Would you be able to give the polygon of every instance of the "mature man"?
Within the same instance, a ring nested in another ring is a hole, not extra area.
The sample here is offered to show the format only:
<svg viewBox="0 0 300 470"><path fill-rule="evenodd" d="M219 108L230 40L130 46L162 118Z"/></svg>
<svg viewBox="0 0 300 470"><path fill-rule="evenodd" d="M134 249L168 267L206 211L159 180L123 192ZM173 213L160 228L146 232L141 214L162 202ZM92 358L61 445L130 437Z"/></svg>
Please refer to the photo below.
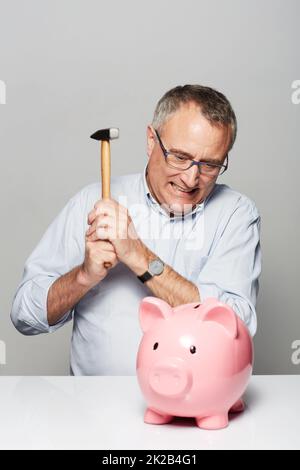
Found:
<svg viewBox="0 0 300 470"><path fill-rule="evenodd" d="M230 305L246 324L253 336L256 330L256 317L255 308L261 264L261 256L259 239L260 217L255 205L250 199L215 180L228 168L228 152L232 148L236 135L236 120L234 112L227 98L216 90L198 85L184 85L170 90L158 102L152 123L147 129L148 163L143 173L112 178L112 200L99 200L100 188L98 183L87 186L72 198L49 227L38 245L26 262L23 277L15 296L11 314L13 323L20 332L27 335L52 332L73 318L73 329L71 353L71 374L82 375L121 375L134 374L136 354L141 334L138 318L139 301L149 294L165 300L173 306L214 297Z"/></svg>

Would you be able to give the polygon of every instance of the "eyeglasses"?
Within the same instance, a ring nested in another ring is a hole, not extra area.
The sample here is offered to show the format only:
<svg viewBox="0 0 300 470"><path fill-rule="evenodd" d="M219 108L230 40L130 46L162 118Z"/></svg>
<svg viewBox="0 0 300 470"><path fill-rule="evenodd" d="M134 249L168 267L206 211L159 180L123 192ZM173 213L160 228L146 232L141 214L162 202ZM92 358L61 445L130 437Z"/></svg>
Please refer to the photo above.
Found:
<svg viewBox="0 0 300 470"><path fill-rule="evenodd" d="M228 166L228 155L227 153L224 161L227 163L221 165L217 164L209 163L200 161L198 162L188 157L166 150L156 129L154 129L160 146L165 158L166 163L171 167L182 171L186 171L194 165L198 167L200 174L204 174L208 176L218 176L222 174L227 170Z"/></svg>

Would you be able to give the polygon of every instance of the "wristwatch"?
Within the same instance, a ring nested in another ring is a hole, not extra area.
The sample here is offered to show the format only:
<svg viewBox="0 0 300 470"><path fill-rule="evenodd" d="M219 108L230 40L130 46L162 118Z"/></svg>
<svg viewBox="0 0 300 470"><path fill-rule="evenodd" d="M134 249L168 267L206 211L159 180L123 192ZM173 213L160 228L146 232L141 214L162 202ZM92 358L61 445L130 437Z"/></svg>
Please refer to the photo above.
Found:
<svg viewBox="0 0 300 470"><path fill-rule="evenodd" d="M158 276L158 275L162 274L165 265L163 261L159 258L157 258L149 262L148 269L145 273L139 276L137 276L139 280L143 283L144 283L150 279L154 276Z"/></svg>

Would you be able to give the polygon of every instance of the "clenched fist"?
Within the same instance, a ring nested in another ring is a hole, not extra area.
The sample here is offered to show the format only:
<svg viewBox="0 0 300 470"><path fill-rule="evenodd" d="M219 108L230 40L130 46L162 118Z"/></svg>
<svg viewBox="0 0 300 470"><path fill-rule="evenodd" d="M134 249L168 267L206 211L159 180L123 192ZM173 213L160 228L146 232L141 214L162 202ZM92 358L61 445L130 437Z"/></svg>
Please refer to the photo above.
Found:
<svg viewBox="0 0 300 470"><path fill-rule="evenodd" d="M93 241L89 241L87 235L85 238L85 258L80 271L80 279L81 283L92 287L98 283L105 278L107 274L109 269L113 268L118 262L114 247L110 242L102 240Z"/></svg>

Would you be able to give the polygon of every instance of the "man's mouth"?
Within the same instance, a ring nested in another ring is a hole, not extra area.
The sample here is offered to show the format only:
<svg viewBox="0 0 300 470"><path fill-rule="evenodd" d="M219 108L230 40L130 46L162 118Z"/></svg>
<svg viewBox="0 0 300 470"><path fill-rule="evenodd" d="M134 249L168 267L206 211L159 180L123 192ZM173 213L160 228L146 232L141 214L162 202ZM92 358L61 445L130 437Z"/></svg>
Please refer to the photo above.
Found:
<svg viewBox="0 0 300 470"><path fill-rule="evenodd" d="M182 188L181 186L174 184L176 183L171 182L172 187L174 190L176 192L188 194L193 194L198 190L198 186L197 188Z"/></svg>

